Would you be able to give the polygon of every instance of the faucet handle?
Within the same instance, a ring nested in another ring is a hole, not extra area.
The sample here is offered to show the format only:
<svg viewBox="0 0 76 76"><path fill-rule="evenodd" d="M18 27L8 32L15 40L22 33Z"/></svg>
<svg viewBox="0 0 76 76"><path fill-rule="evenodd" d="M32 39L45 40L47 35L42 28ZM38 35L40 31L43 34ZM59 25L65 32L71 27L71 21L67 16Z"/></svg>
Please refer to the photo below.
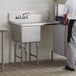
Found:
<svg viewBox="0 0 76 76"><path fill-rule="evenodd" d="M15 19L21 19L21 15L17 15L16 14Z"/></svg>
<svg viewBox="0 0 76 76"><path fill-rule="evenodd" d="M28 15L22 15L22 19L28 19Z"/></svg>

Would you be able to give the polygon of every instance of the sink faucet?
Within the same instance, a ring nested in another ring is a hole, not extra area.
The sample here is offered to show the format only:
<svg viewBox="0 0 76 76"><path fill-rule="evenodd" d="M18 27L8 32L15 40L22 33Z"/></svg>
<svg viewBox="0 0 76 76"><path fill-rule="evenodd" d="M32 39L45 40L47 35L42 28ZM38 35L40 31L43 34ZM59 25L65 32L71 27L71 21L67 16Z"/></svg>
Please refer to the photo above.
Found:
<svg viewBox="0 0 76 76"><path fill-rule="evenodd" d="M31 13L28 12L24 13L21 15L16 16L16 19L28 19L28 15L31 15L29 14Z"/></svg>

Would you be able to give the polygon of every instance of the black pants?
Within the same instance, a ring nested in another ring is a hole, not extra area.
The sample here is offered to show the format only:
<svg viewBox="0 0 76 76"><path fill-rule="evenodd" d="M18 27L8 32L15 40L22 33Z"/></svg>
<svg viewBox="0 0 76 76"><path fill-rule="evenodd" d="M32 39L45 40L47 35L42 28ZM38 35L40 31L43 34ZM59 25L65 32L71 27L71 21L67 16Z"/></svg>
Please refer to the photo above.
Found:
<svg viewBox="0 0 76 76"><path fill-rule="evenodd" d="M70 38L72 37L72 28L75 21L76 20L70 20L68 26L68 31L67 42L70 42Z"/></svg>

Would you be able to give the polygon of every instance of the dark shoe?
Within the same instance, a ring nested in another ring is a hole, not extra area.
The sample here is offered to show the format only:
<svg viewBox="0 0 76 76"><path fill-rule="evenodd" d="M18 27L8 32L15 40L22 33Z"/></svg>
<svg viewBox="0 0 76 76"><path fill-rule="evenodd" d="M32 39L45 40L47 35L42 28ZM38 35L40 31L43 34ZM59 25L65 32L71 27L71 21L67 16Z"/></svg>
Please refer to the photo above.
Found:
<svg viewBox="0 0 76 76"><path fill-rule="evenodd" d="M73 68L68 67L70 66L65 66L65 70L74 71L76 70Z"/></svg>

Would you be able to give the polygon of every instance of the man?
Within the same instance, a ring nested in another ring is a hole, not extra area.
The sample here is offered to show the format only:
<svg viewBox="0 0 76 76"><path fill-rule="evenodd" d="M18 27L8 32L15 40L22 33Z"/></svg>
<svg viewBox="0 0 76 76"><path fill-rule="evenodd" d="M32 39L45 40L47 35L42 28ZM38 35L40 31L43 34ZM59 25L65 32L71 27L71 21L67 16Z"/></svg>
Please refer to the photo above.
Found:
<svg viewBox="0 0 76 76"><path fill-rule="evenodd" d="M65 69L71 71L75 71L75 64L76 50L76 0L67 0L65 4L64 11L64 24L67 25L68 23L68 32L67 43L68 41L67 48L68 49L67 56L67 63L65 67Z"/></svg>

